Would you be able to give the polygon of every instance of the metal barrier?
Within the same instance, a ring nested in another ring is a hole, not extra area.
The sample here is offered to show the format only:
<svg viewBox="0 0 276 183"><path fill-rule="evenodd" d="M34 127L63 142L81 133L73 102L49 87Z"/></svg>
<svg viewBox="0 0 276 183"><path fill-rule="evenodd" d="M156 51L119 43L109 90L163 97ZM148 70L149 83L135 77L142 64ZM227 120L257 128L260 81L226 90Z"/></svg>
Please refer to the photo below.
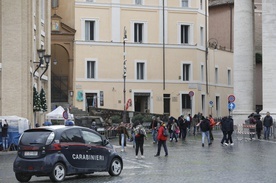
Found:
<svg viewBox="0 0 276 183"><path fill-rule="evenodd" d="M117 130L119 126L120 125L115 125L117 126L110 126L106 127L105 132L105 136L108 138L115 138L117 134ZM124 125L128 131L129 130L132 128L132 124L130 123L125 123Z"/></svg>

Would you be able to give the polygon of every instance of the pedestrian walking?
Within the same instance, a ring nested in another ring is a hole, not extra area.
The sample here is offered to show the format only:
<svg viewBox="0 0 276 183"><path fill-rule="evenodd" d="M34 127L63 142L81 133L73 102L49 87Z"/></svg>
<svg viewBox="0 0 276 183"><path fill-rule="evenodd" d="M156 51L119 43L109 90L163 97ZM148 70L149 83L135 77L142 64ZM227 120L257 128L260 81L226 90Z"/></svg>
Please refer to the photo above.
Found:
<svg viewBox="0 0 276 183"><path fill-rule="evenodd" d="M209 118L208 118L210 122L210 128L209 132L210 136L210 140L213 141L214 140L212 132L213 129L216 124L214 119L213 119L212 115L209 115Z"/></svg>
<svg viewBox="0 0 276 183"><path fill-rule="evenodd" d="M179 118L178 123L179 121L179 127L180 131L179 140L181 137L183 141L184 140L186 139L187 129L188 125L187 122L183 117L183 116L182 114Z"/></svg>
<svg viewBox="0 0 276 183"><path fill-rule="evenodd" d="M262 138L261 137L261 132L263 128L263 125L261 120L260 119L260 115L259 114L255 116L256 122L256 131L258 139Z"/></svg>
<svg viewBox="0 0 276 183"><path fill-rule="evenodd" d="M152 137L153 138L153 142L154 144L157 143L157 124L158 124L157 120L155 116L153 116L152 119L151 125L150 125Z"/></svg>
<svg viewBox="0 0 276 183"><path fill-rule="evenodd" d="M161 146L163 146L165 152L165 156L168 156L168 151L166 143L167 139L167 136L164 135L164 130L169 130L165 128L167 127L166 126L164 122L161 122L161 125L158 131L158 135L157 137L158 143L158 147L157 152L155 156L155 157L159 157L160 156Z"/></svg>
<svg viewBox="0 0 276 183"><path fill-rule="evenodd" d="M256 124L256 121L254 117L254 113L251 113L248 117L247 121L246 119L247 122L245 123L249 123L249 124L254 126L254 128L249 128L249 137L251 141L254 137L255 138L256 129L254 125Z"/></svg>
<svg viewBox="0 0 276 183"><path fill-rule="evenodd" d="M170 142L172 142L175 138L175 142L178 142L178 136L177 138L178 135L177 130L179 130L179 128L174 118L173 121L171 125L171 133Z"/></svg>
<svg viewBox="0 0 276 183"><path fill-rule="evenodd" d="M121 152L124 152L125 150L126 142L126 138L130 139L129 138L129 135L127 130L123 122L122 121L119 127L118 126L117 132L119 135L119 144L121 147Z"/></svg>
<svg viewBox="0 0 276 183"><path fill-rule="evenodd" d="M199 124L202 134L202 147L204 147L205 136L207 139L209 147L211 144L212 144L210 140L209 132L210 128L210 121L206 118L208 117L204 118L203 116L203 119L200 124L200 126Z"/></svg>
<svg viewBox="0 0 276 183"><path fill-rule="evenodd" d="M143 147L144 143L144 139L147 139L147 136L144 126L138 121L134 123L138 124L134 129L135 136L135 140L136 144L135 153L136 157L134 158L138 159L138 153L140 149L140 151L142 160L144 157L145 159L144 155L144 151Z"/></svg>
<svg viewBox="0 0 276 183"><path fill-rule="evenodd" d="M190 131L191 121L192 119L191 114L188 114L186 118L187 127L188 131Z"/></svg>
<svg viewBox="0 0 276 183"><path fill-rule="evenodd" d="M197 126L198 122L199 124L198 116L199 115L195 114L192 119L191 127L192 125L193 127L193 134L195 137Z"/></svg>
<svg viewBox="0 0 276 183"><path fill-rule="evenodd" d="M227 130L227 123L226 125L227 121L227 117L226 116L222 118L220 123L219 123L221 127L221 132L222 130L223 136L221 142L222 145L224 145L228 146L228 143L225 142L229 141L227 139L227 133L228 135Z"/></svg>
<svg viewBox="0 0 276 183"><path fill-rule="evenodd" d="M269 140L270 130L270 129L273 124L273 119L270 115L270 112L267 112L265 117L263 121L264 129L264 138L265 140Z"/></svg>
<svg viewBox="0 0 276 183"><path fill-rule="evenodd" d="M136 148L135 134L135 128L137 127L138 123L139 122L135 122L135 124L134 122L131 128L131 135L130 142L134 143L133 144L133 148Z"/></svg>
<svg viewBox="0 0 276 183"><path fill-rule="evenodd" d="M232 138L232 134L234 130L234 122L231 116L230 115L227 119L227 128L226 126L227 130L227 135L226 144L230 144L232 147L234 144Z"/></svg>
<svg viewBox="0 0 276 183"><path fill-rule="evenodd" d="M5 119L3 123L2 124L2 141L3 151L7 151L8 147L8 126L9 126L6 119Z"/></svg>

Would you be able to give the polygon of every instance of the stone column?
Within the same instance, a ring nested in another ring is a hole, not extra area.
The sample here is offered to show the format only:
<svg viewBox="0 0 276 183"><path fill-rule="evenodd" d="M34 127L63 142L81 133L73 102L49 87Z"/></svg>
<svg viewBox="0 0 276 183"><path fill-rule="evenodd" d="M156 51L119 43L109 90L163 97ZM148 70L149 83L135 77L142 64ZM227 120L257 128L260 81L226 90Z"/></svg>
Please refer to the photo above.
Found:
<svg viewBox="0 0 276 183"><path fill-rule="evenodd" d="M263 0L262 9L263 7L262 18L262 23L263 29L262 27L263 49L263 58L262 62L263 76L263 109L260 114L264 114L268 111L269 111L275 120L276 116L276 77L275 79L276 71L276 33L275 35L276 26L275 21L276 23L276 1L274 0Z"/></svg>
<svg viewBox="0 0 276 183"><path fill-rule="evenodd" d="M234 61L233 78L235 101L236 107L233 112L233 116L235 124L242 124L250 113L254 112L255 105L254 92L254 69L255 65L254 56L254 44L253 40L254 34L253 14L254 16L253 8L253 4L254 0L235 0L234 5Z"/></svg>

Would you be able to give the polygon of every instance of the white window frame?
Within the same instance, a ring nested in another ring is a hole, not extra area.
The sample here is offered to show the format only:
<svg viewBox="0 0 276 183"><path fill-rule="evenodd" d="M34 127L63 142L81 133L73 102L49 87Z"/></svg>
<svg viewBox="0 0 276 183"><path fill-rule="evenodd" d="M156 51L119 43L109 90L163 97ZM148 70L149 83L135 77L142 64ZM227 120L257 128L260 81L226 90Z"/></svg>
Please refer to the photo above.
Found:
<svg viewBox="0 0 276 183"><path fill-rule="evenodd" d="M145 21L131 21L131 38L132 42L136 43L140 43L139 42L134 42L135 38L134 35L135 37L134 30L135 30L134 25L138 23L139 24L143 24L142 37L142 41L141 43L147 43L148 41L148 23Z"/></svg>
<svg viewBox="0 0 276 183"><path fill-rule="evenodd" d="M193 76L192 71L193 71L192 66L192 62L181 62L181 67L180 65L181 71L181 81L184 82L192 81L192 74ZM184 78L183 71L184 73L183 69L183 65L190 65L189 68L189 76L188 74L189 79L188 80L184 80Z"/></svg>
<svg viewBox="0 0 276 183"><path fill-rule="evenodd" d="M82 26L81 39L84 41L88 41L84 38L86 37L85 24L86 21L93 21L95 22L94 29L94 40L92 41L98 41L99 39L99 19L93 18L85 18L81 19L81 28Z"/></svg>
<svg viewBox="0 0 276 183"><path fill-rule="evenodd" d="M189 8L190 6L190 0L180 0L180 7L185 8ZM183 6L183 1L187 1L188 5L187 6Z"/></svg>
<svg viewBox="0 0 276 183"><path fill-rule="evenodd" d="M204 47L205 40L204 27L202 26L200 26L200 32L199 30L200 34L200 46L203 47Z"/></svg>
<svg viewBox="0 0 276 183"><path fill-rule="evenodd" d="M203 10L203 0L200 0L200 4L199 7L200 5L199 9L202 10Z"/></svg>
<svg viewBox="0 0 276 183"><path fill-rule="evenodd" d="M194 33L193 35L194 25L192 23L188 23L180 22L178 24L178 43L180 44L184 44L184 45L186 44L193 45ZM188 43L181 43L181 34L182 34L181 30L181 26L189 26L188 35Z"/></svg>
<svg viewBox="0 0 276 183"><path fill-rule="evenodd" d="M232 74L231 69L228 68L227 71L227 83L229 86L232 85Z"/></svg>
<svg viewBox="0 0 276 183"><path fill-rule="evenodd" d="M86 58L85 61L85 78L88 80L93 80L98 79L98 63L97 59L93 58ZM89 61L94 62L95 62L94 69L94 78L90 78L86 77L88 76L87 68L88 64Z"/></svg>
<svg viewBox="0 0 276 183"><path fill-rule="evenodd" d="M147 79L147 73L146 75L147 71L147 65L146 61L142 60L136 60L135 63L135 79L138 81L143 81ZM138 71L137 73L138 69L138 64L139 64L142 63L144 64L144 66L143 70L144 68L143 73L144 71L143 75L143 79L138 79L137 74L138 76Z"/></svg>
<svg viewBox="0 0 276 183"><path fill-rule="evenodd" d="M45 17L45 0L40 0L40 15L41 21L44 25Z"/></svg>

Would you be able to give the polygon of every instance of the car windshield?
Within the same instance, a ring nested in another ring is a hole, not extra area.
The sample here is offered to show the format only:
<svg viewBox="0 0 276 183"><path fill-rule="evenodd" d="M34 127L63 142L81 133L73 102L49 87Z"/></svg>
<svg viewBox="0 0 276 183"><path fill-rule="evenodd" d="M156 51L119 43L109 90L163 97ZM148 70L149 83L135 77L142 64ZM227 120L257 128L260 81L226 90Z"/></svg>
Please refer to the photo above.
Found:
<svg viewBox="0 0 276 183"><path fill-rule="evenodd" d="M24 133L21 138L20 143L22 145L38 144L42 144L45 145L47 140L47 139L51 133L51 131L30 131L28 132L24 132Z"/></svg>

